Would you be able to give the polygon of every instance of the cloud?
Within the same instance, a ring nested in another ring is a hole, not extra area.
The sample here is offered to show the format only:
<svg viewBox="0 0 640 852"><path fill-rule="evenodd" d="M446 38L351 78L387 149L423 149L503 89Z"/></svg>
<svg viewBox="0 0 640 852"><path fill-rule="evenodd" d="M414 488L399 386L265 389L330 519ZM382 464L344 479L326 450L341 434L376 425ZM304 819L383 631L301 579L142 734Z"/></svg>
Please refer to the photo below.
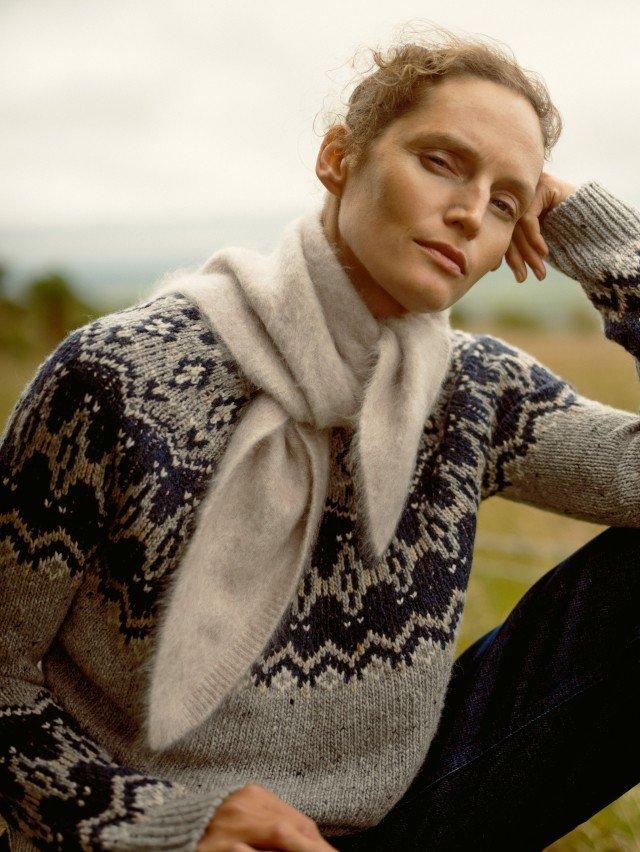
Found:
<svg viewBox="0 0 640 852"><path fill-rule="evenodd" d="M0 53L1 59L0 118L4 129L0 144L0 226L97 221L142 221L150 218L278 211L300 208L311 195L323 191L313 171L319 142L317 113L342 95L342 86L355 72L347 62L358 47L387 42L395 26L424 14L423 3L325 0L320 4L242 2L98 2L6 0L0 9ZM458 31L489 35L510 46L523 64L542 73L565 119L565 129L548 170L576 183L594 177L618 191L637 196L636 150L640 141L639 114L628 94L638 86L640 60L635 43L640 14L638 5L615 1L606 17L595 3L538 4L525 18L511 0L479 5L468 1L441 15L437 21Z"/></svg>

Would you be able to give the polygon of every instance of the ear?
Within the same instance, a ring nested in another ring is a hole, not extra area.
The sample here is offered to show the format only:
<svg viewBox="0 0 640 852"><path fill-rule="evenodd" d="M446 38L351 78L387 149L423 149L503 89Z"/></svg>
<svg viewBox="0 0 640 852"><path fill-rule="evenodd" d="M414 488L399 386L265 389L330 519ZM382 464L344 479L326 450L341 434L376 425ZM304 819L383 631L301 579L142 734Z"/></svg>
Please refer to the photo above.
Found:
<svg viewBox="0 0 640 852"><path fill-rule="evenodd" d="M348 130L345 125L340 124L333 127L326 133L319 150L316 162L316 173L319 179L330 193L338 197L342 194L347 175L347 166L344 143Z"/></svg>

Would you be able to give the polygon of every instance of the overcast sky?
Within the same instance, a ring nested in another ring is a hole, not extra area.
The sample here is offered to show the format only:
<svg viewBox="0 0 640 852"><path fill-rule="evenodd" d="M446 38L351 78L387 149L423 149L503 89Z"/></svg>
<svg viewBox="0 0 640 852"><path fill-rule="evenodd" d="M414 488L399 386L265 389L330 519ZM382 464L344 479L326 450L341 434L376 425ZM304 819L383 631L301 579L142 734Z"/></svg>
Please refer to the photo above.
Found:
<svg viewBox="0 0 640 852"><path fill-rule="evenodd" d="M322 130L322 112L347 99L349 82L368 59L367 46L385 47L402 24L424 21L495 39L510 47L521 64L543 75L566 126L546 170L574 183L596 178L631 203L640 203L640 109L637 96L640 80L640 4L636 0L540 2L450 0L445 4L399 0L277 0L218 2L195 0L43 0L0 0L0 227L11 229L36 226L192 220L214 215L286 214L299 210L324 191L313 170ZM359 48L357 69L348 65Z"/></svg>

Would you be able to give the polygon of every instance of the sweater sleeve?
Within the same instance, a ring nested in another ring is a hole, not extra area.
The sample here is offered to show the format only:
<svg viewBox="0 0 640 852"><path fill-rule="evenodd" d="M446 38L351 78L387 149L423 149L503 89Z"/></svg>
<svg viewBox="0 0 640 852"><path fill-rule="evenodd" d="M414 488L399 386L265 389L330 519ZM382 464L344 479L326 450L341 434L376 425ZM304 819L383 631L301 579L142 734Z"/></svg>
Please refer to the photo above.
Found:
<svg viewBox="0 0 640 852"><path fill-rule="evenodd" d="M509 361L507 373L516 383L510 385L498 407L506 414L496 424L491 461L484 474L483 498L500 492L503 497L595 523L640 528L640 416L584 397L571 385L523 350L505 343L505 359ZM542 219L541 232L549 247L548 263L578 282L601 316L605 337L623 346L635 360L636 371L640 374L640 213L593 180L582 185Z"/></svg>
<svg viewBox="0 0 640 852"><path fill-rule="evenodd" d="M126 850L157 849L194 850L218 804L237 787L194 795L181 784L145 774L117 762L83 730L47 687L39 663L53 642L100 539L107 515L107 497L117 432L102 376L77 358L77 332L72 332L38 369L13 408L0 439L0 812L8 825L38 848L69 850Z"/></svg>

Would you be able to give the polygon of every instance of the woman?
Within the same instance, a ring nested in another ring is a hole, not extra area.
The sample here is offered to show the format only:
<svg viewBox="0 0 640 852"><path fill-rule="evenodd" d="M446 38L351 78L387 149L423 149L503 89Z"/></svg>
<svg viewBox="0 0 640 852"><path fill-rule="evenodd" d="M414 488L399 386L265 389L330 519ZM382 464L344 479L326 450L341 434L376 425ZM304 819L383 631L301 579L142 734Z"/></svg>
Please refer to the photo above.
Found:
<svg viewBox="0 0 640 852"><path fill-rule="evenodd" d="M498 338L451 329L449 308L504 257L520 281L546 260L578 281L602 317L606 335L640 358L638 263L640 215L593 180L577 188L542 171L561 124L544 87L493 47L451 36L445 44L404 45L354 90L345 122L326 132L315 169L327 192L325 203L291 223L268 258L242 248L223 248L197 271L180 270L166 277L143 302L78 328L50 355L17 402L3 435L0 468L2 530L0 790L13 848L243 850L542 848L638 782L638 747L631 694L638 668L636 549L640 516L639 417L585 398L531 356ZM612 526L535 583L506 621L453 661L470 568L478 503L495 494Z"/></svg>

